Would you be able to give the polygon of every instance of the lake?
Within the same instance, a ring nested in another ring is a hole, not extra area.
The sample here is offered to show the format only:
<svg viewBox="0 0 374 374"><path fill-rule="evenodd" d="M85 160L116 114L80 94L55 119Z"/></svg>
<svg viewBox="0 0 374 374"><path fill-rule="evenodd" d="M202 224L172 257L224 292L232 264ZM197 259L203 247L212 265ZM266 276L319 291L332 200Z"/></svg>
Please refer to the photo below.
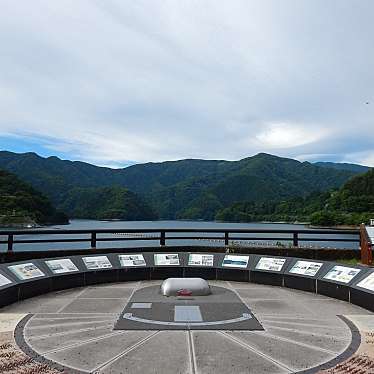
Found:
<svg viewBox="0 0 374 374"><path fill-rule="evenodd" d="M309 227L301 224L265 223L229 223L194 221L107 221L85 220L71 220L70 225L58 225L41 228L44 229L85 229L89 230L98 229L159 229L175 228L218 229L281 229L285 230L296 229L309 229ZM77 249L88 249L90 244L91 243L81 243L15 244L14 251L24 250L23 251L43 250ZM160 240L138 240L140 241L104 242L97 242L97 248L116 247L116 248L158 246ZM224 245L223 241L209 239L209 236L220 236L217 234L205 234L206 239L200 240L167 240L166 245L188 245L219 246ZM300 242L300 246L307 247L319 247L349 249L358 249L358 243L326 242L321 241L319 242ZM275 245L276 241L267 240L253 241L237 241L233 243L238 245L259 246L264 246ZM250 238L254 236L259 237L283 237L287 238L291 234L240 234L240 236ZM15 237L17 239L50 239L57 237L53 235L23 235ZM343 233L341 234L332 236L331 234L328 238L351 238L352 236ZM81 234L83 235L75 235L76 238L89 238L89 235ZM6 244L1 244L0 251L6 251ZM196 236L196 234L183 233L183 236ZM113 234L113 238L124 234ZM102 234L102 236L108 237L112 234ZM291 242L281 242L286 245L291 244ZM0 236L0 238L6 240L6 236ZM66 235L61 235L60 238L69 237ZM145 236L154 236L150 233ZM173 234L167 234L169 237ZM178 233L173 236L180 235Z"/></svg>

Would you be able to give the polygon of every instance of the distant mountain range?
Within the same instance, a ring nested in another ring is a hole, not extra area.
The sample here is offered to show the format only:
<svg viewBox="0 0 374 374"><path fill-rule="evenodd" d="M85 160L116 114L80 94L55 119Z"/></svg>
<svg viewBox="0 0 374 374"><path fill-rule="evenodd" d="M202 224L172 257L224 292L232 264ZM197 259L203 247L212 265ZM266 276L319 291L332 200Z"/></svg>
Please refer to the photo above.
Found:
<svg viewBox="0 0 374 374"><path fill-rule="evenodd" d="M294 197L280 201L270 201L262 202L244 201L235 203L217 213L216 218L224 221L241 222L266 221L309 222L313 225L322 226L329 226L346 225L357 226L364 222L368 223L374 216L374 169L371 169L363 174L358 174L347 181L340 189L322 192L315 192L305 197Z"/></svg>
<svg viewBox="0 0 374 374"><path fill-rule="evenodd" d="M367 172L370 168L368 166L358 165L359 164L343 163L323 162L317 162L313 165L324 167L337 169L335 170L346 170L351 171L357 173L363 173Z"/></svg>
<svg viewBox="0 0 374 374"><path fill-rule="evenodd" d="M214 219L219 211L241 201L277 201L297 196L304 197L315 191L325 191L340 187L353 176L369 169L361 165L345 164L300 162L263 153L237 161L187 159L178 161L138 164L122 169L113 169L101 167L78 161L72 162L53 157L43 158L34 153L17 154L3 150L0 154L0 168L14 173L50 198L57 208L62 209L72 217L77 216L77 208L81 218L85 217L85 209L79 209L83 206L88 207L86 199L95 195L93 189L112 188L123 187L136 195L144 209L143 213L145 217L158 217L162 219ZM101 195L103 205L105 197Z"/></svg>

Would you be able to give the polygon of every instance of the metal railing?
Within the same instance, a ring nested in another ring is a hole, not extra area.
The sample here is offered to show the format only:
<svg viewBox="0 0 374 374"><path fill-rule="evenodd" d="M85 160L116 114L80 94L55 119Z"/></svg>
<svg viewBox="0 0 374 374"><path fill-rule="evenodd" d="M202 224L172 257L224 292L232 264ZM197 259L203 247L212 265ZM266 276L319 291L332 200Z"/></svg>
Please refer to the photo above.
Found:
<svg viewBox="0 0 374 374"><path fill-rule="evenodd" d="M95 249L98 242L131 241L155 240L159 241L160 246L165 246L168 240L221 240L227 247L232 242L236 240L245 241L254 241L291 242L294 247L298 247L300 242L338 242L357 243L357 249L359 249L360 241L360 230L327 230L303 229L299 230L293 229L289 230L273 229L196 229L192 228L178 229L174 228L166 229L106 229L84 230L81 229L67 230L12 230L0 231L0 237L6 236L6 239L0 240L0 244L5 244L8 252L12 252L16 244L79 243L89 242L91 248ZM37 236L52 235L52 238L21 238L25 235L30 236ZM87 235L87 237L75 237L83 234ZM252 236L239 236L250 234ZM66 237L58 237L63 234ZM118 236L107 236L109 234ZM330 237L334 235L339 237Z"/></svg>

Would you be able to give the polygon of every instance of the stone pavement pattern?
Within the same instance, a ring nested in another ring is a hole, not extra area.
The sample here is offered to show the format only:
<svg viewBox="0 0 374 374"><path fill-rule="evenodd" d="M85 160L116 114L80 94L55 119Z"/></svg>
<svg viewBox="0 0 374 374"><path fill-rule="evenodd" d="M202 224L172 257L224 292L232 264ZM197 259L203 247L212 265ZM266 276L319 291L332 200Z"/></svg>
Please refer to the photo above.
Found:
<svg viewBox="0 0 374 374"><path fill-rule="evenodd" d="M234 290L248 306L264 327L266 331L113 331L113 325L134 291L142 287L162 283L157 281L145 281L100 285L57 292L26 300L1 309L0 320L4 323L11 315L20 317L33 312L24 329L25 342L38 354L65 367L65 373L83 372L88 373L152 373L156 374L181 373L221 374L226 373L294 373L318 366L333 359L346 350L351 342L351 332L347 325L337 315L347 315L360 329L365 338L356 356L345 361L354 360L349 365L357 365L358 360L363 360L362 371L352 371L356 373L374 373L370 367L372 347L365 342L373 339L373 314L359 307L326 297L284 288L236 282L212 281L211 284ZM60 372L47 365L25 373L55 373ZM15 316L14 321L6 328L8 332L15 327L17 320ZM343 373L338 367L322 373ZM3 369L2 373L14 373Z"/></svg>

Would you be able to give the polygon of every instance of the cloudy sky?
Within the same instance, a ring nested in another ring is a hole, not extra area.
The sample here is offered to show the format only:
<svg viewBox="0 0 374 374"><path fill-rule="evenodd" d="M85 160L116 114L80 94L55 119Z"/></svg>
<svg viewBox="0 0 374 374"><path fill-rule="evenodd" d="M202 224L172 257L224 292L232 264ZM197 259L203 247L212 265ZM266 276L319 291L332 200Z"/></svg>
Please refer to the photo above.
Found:
<svg viewBox="0 0 374 374"><path fill-rule="evenodd" d="M0 148L17 152L34 151L45 156L51 155L116 167L132 162L172 160L184 158L202 158L235 160L263 152L310 161L318 160L356 162L374 166L374 0L172 0L153 1L95 0L0 0Z"/></svg>

